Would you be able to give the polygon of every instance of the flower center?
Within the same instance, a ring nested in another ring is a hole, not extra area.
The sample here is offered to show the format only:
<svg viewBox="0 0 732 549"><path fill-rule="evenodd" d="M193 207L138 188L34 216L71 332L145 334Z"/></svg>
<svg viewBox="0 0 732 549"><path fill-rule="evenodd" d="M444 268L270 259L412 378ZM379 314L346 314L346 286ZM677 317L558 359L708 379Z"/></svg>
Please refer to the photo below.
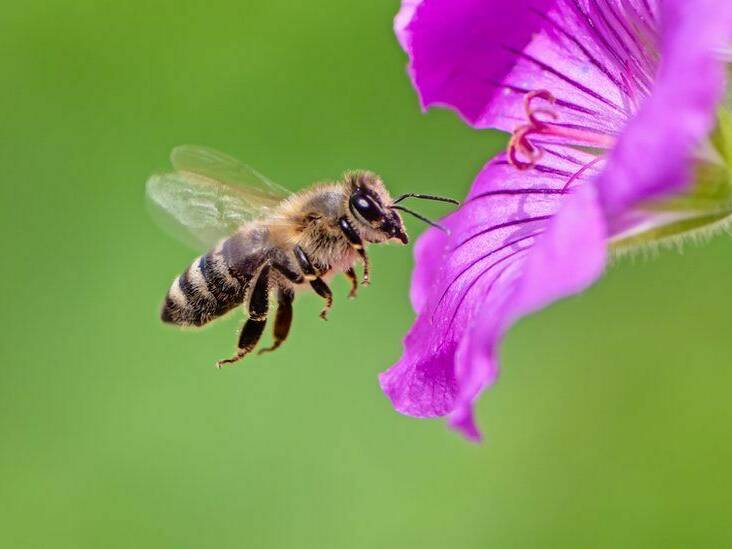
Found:
<svg viewBox="0 0 732 549"><path fill-rule="evenodd" d="M536 140L529 139L534 136L543 136L560 139L574 145L602 149L610 149L616 141L613 137L587 129L580 129L557 123L558 117L557 112L551 107L538 107L534 105L535 100L541 99L553 106L557 99L547 90L535 90L526 94L524 98L524 107L528 123L519 126L514 131L508 145L508 156L510 163L520 170L529 169L536 165L543 155L543 150ZM540 115L547 118L540 118L536 115Z"/></svg>

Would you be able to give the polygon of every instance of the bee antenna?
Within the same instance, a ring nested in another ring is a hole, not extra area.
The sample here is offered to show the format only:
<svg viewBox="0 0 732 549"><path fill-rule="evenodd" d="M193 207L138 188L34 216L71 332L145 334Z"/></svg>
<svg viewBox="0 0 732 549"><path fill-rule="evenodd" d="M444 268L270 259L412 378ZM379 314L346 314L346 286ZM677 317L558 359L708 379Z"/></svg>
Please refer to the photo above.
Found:
<svg viewBox="0 0 732 549"><path fill-rule="evenodd" d="M436 228L448 234L449 234L449 230L445 227L416 212L405 207L394 204L388 208L399 210L409 214L426 223L431 226Z"/></svg>
<svg viewBox="0 0 732 549"><path fill-rule="evenodd" d="M456 200L451 198L434 195L429 195L417 193L407 193L399 196L393 203L396 204L407 198L413 198L451 203L456 205L460 205L460 202Z"/></svg>

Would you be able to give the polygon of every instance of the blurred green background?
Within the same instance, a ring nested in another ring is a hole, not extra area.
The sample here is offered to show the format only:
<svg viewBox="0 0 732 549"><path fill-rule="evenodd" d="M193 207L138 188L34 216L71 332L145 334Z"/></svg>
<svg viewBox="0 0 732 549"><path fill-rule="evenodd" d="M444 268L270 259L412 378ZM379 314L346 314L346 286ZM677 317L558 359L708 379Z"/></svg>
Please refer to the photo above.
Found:
<svg viewBox="0 0 732 549"><path fill-rule="evenodd" d="M592 290L522 321L505 340L501 381L484 396L477 411L486 442L476 447L448 431L441 422L410 419L396 414L378 388L376 374L397 360L412 314L407 298L412 252L396 246L372 248L373 284L351 303L343 280L335 283L336 303L327 325L317 318L320 302L310 295L298 300L292 337L280 351L218 372L213 361L231 354L242 317L240 311L200 332L180 332L158 323L158 307L171 280L195 255L159 231L144 209L143 186L149 173L168 167L167 154L176 143L203 143L231 153L293 189L357 166L379 171L395 193L415 190L463 196L481 164L504 145L503 136L468 129L449 111L421 114L390 25L398 2L110 2L78 1L5 3L0 18L0 154L3 253L0 376L0 547L100 548L297 547L703 548L732 547L732 342L729 315L732 305L732 239L727 237L648 260L623 260ZM408 220L413 236L424 228Z"/></svg>

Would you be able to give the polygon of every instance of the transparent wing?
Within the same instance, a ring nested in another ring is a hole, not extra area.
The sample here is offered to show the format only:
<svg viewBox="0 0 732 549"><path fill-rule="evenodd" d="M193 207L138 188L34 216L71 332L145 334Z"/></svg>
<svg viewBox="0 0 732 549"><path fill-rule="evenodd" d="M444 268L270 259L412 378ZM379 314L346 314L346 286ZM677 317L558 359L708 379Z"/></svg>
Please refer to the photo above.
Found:
<svg viewBox="0 0 732 549"><path fill-rule="evenodd" d="M171 161L174 168L179 171L190 172L218 181L227 185L244 189L253 207L270 207L288 196L291 192L276 184L249 166L223 153L207 147L192 145L183 145L174 148L171 153Z"/></svg>
<svg viewBox="0 0 732 549"><path fill-rule="evenodd" d="M265 214L290 194L287 190L271 182L251 168L226 155L204 147L182 146L173 150L171 157L176 172L154 175L147 180L146 192L153 216L166 231L196 249L208 249L233 232L242 224Z"/></svg>

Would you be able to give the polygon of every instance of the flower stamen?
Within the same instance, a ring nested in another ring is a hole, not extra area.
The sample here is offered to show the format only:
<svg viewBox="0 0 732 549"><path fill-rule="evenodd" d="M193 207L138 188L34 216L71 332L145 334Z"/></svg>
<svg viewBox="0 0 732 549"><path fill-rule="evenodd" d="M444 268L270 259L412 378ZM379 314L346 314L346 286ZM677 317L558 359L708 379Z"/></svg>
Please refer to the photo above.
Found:
<svg viewBox="0 0 732 549"><path fill-rule="evenodd" d="M561 138L571 144L601 149L611 148L615 142L614 137L590 130L577 129L562 126L554 122L560 118L554 108L536 107L533 104L536 99L540 99L554 105L557 99L547 90L535 90L526 94L524 98L524 108L528 122L517 127L514 131L508 145L508 158L511 164L521 171L534 167L543 156L543 149L528 137L538 135Z"/></svg>

